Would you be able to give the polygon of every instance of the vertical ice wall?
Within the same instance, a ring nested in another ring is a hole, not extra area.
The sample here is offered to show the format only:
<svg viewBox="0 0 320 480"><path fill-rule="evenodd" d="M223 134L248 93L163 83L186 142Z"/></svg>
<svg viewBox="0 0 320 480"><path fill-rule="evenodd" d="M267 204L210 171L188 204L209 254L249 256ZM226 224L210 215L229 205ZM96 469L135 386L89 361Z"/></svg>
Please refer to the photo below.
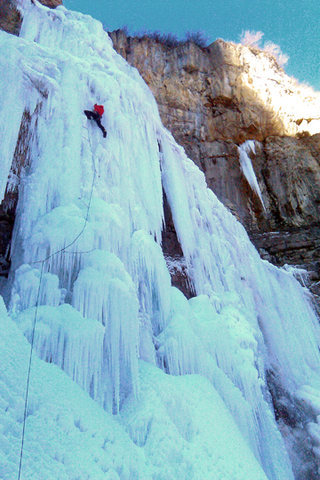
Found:
<svg viewBox="0 0 320 480"><path fill-rule="evenodd" d="M161 436L161 416L152 405L152 398L160 396L149 377L162 384L161 372L139 365L139 358L164 369L172 378L157 405L171 418L179 435L187 442L193 442L205 465L209 457L199 446L208 441L210 453L217 447L212 426L210 439L203 438L203 420L186 407L179 413L184 390L192 397L192 388L186 387L175 376L198 374L210 381L210 398L232 414L238 443L245 452L251 451L270 480L286 480L293 478L289 459L275 421L265 377L267 369L276 372L280 384L292 395L300 395L316 413L309 391L319 388L319 332L317 321L304 291L290 274L261 261L242 227L207 188L202 174L162 126L154 99L137 72L113 51L111 43L100 24L89 17L60 8L54 11L24 0L21 39L0 33L3 50L10 51L13 67L7 69L8 81L14 74L17 85L17 107L10 131L10 143L1 147L4 169L8 170L23 110L31 115L30 166L21 182L13 245L11 313L29 338L38 292L41 296L35 347L41 358L56 363L109 412L120 412L134 442L143 445L151 458L163 455L169 444L157 442ZM163 219L162 187L168 198L176 230L197 296L189 301L172 286L160 245ZM104 104L106 113L103 121L108 132L106 141L96 126L87 121L82 111L97 102ZM242 467L225 473L227 478L265 478L263 473L245 453ZM174 478L182 478L178 469L180 451L167 460ZM231 459L223 449L223 461L227 464ZM205 411L208 418L211 414L209 402ZM188 424L193 415L195 419L192 428ZM44 258L44 275L39 274ZM170 399L170 391L175 391L174 400ZM190 403L196 408L195 395Z"/></svg>

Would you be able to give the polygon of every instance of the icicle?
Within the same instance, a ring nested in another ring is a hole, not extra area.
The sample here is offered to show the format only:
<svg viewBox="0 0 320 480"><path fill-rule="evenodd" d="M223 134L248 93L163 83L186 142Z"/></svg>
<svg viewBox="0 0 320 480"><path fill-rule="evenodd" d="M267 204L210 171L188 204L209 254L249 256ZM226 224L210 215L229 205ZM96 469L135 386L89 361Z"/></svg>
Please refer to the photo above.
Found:
<svg viewBox="0 0 320 480"><path fill-rule="evenodd" d="M151 236L142 231L136 231L132 237L130 258L131 260L134 280L138 288L139 301L143 313L150 317L154 333L157 334L163 329L166 324L170 310L170 299L171 279L160 247L155 242Z"/></svg>
<svg viewBox="0 0 320 480"><path fill-rule="evenodd" d="M255 173L253 169L251 158L248 156L251 152L255 154L255 146L254 141L249 140L245 142L238 148L241 168L243 173L252 189L257 195L259 198L263 207L264 211L266 211L261 192Z"/></svg>
<svg viewBox="0 0 320 480"><path fill-rule="evenodd" d="M112 392L105 390L106 404L113 405L113 411L118 412L123 395L132 390L136 396L138 387L137 368L138 333L138 305L134 286L130 277L125 270L120 260L113 254L104 251L96 250L83 257L83 266L74 285L72 301L73 305L84 317L93 319L99 322L105 327L104 344L104 363L103 368L107 370L112 387ZM110 393L113 393L113 397L110 401ZM119 391L122 385L123 391Z"/></svg>
<svg viewBox="0 0 320 480"><path fill-rule="evenodd" d="M54 363L64 370L67 374L95 399L99 399L101 392L101 374L103 363L103 350L104 328L97 322L84 319L78 312L69 305L63 305L59 307L39 306L37 313L37 322L34 341L34 347L38 354L43 360ZM35 307L25 310L16 317L16 321L29 340L31 338L35 312Z"/></svg>

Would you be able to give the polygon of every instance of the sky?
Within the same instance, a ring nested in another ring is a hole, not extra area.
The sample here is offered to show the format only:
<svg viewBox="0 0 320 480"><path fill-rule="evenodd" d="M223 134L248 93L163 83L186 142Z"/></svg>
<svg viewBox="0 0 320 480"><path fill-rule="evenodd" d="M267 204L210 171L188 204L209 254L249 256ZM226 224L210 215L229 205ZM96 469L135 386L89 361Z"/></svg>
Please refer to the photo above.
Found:
<svg viewBox="0 0 320 480"><path fill-rule="evenodd" d="M320 0L314 0L166 0L63 0L64 5L70 9L87 13L100 20L109 32L127 25L130 33L145 31L158 31L175 34L182 39L187 31L203 31L208 38L208 44L219 38L239 42L241 33L246 30L261 31L265 34L262 40L276 43L289 58L285 71L299 80L312 86L320 91Z"/></svg>

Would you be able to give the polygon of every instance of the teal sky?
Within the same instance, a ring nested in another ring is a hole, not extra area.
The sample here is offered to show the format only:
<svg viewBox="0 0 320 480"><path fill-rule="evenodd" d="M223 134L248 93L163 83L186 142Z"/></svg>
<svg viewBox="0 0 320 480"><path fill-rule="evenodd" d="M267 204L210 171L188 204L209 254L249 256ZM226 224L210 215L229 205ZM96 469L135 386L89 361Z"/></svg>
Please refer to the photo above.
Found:
<svg viewBox="0 0 320 480"><path fill-rule="evenodd" d="M290 57L285 69L288 74L320 90L320 0L170 0L64 0L64 4L67 8L87 13L103 22L108 30L113 30L127 25L130 33L138 31L157 30L166 33L171 32L182 38L187 31L203 31L208 38L210 43L218 38L238 42L242 31L251 30L264 32L264 41L271 41L279 45L282 51Z"/></svg>

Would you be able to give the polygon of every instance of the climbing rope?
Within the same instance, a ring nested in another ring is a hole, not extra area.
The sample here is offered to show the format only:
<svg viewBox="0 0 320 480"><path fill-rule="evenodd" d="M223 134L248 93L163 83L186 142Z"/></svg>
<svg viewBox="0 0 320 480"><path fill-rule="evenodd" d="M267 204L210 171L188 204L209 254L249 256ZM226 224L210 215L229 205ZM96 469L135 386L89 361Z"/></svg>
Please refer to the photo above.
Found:
<svg viewBox="0 0 320 480"><path fill-rule="evenodd" d="M20 454L19 467L18 480L20 480L21 474L23 453L25 433L26 420L27 416L28 403L29 393L30 380L31 368L33 352L35 333L37 319L39 300L40 296L41 284L43 274L44 264L44 260L42 263L40 276L38 289L36 302L35 313L33 323L31 340L30 344L31 344L29 360L28 367L27 380L26 387L25 400L23 422L23 426L21 443Z"/></svg>
<svg viewBox="0 0 320 480"><path fill-rule="evenodd" d="M66 252L66 250L76 243L76 242L82 235L87 225L90 211L93 193L93 190L96 178L96 169L95 167L93 153L92 154L92 158L94 169L92 182L87 210L84 224L82 229L78 235L74 238L74 240L64 247L52 253L42 260L31 262L31 264L36 264L40 263L45 262L54 256L58 254L63 252L73 254L77 253L80 254L85 253L89 253L87 252ZM90 138L88 133L88 140L90 145L91 153L92 151L92 146Z"/></svg>
<svg viewBox="0 0 320 480"><path fill-rule="evenodd" d="M41 267L38 290L37 295L35 308L30 345L31 345L28 365L28 369L26 387L22 434L20 451L20 455L18 476L18 480L21 480L22 464L23 455L26 423L28 406L30 383L31 370L35 335L38 315L38 311L43 275L45 263L51 258L59 253L78 254L82 254L89 253L95 249L84 252L67 252L66 250L76 243L78 239L82 236L87 225L90 211L93 193L96 177L96 170L91 141L88 132L88 142L89 142L92 155L93 167L93 175L89 198L89 202L87 208L85 220L83 227L79 233L74 239L74 240L64 247L54 252L41 260L31 262L30 265L39 264L41 263Z"/></svg>

